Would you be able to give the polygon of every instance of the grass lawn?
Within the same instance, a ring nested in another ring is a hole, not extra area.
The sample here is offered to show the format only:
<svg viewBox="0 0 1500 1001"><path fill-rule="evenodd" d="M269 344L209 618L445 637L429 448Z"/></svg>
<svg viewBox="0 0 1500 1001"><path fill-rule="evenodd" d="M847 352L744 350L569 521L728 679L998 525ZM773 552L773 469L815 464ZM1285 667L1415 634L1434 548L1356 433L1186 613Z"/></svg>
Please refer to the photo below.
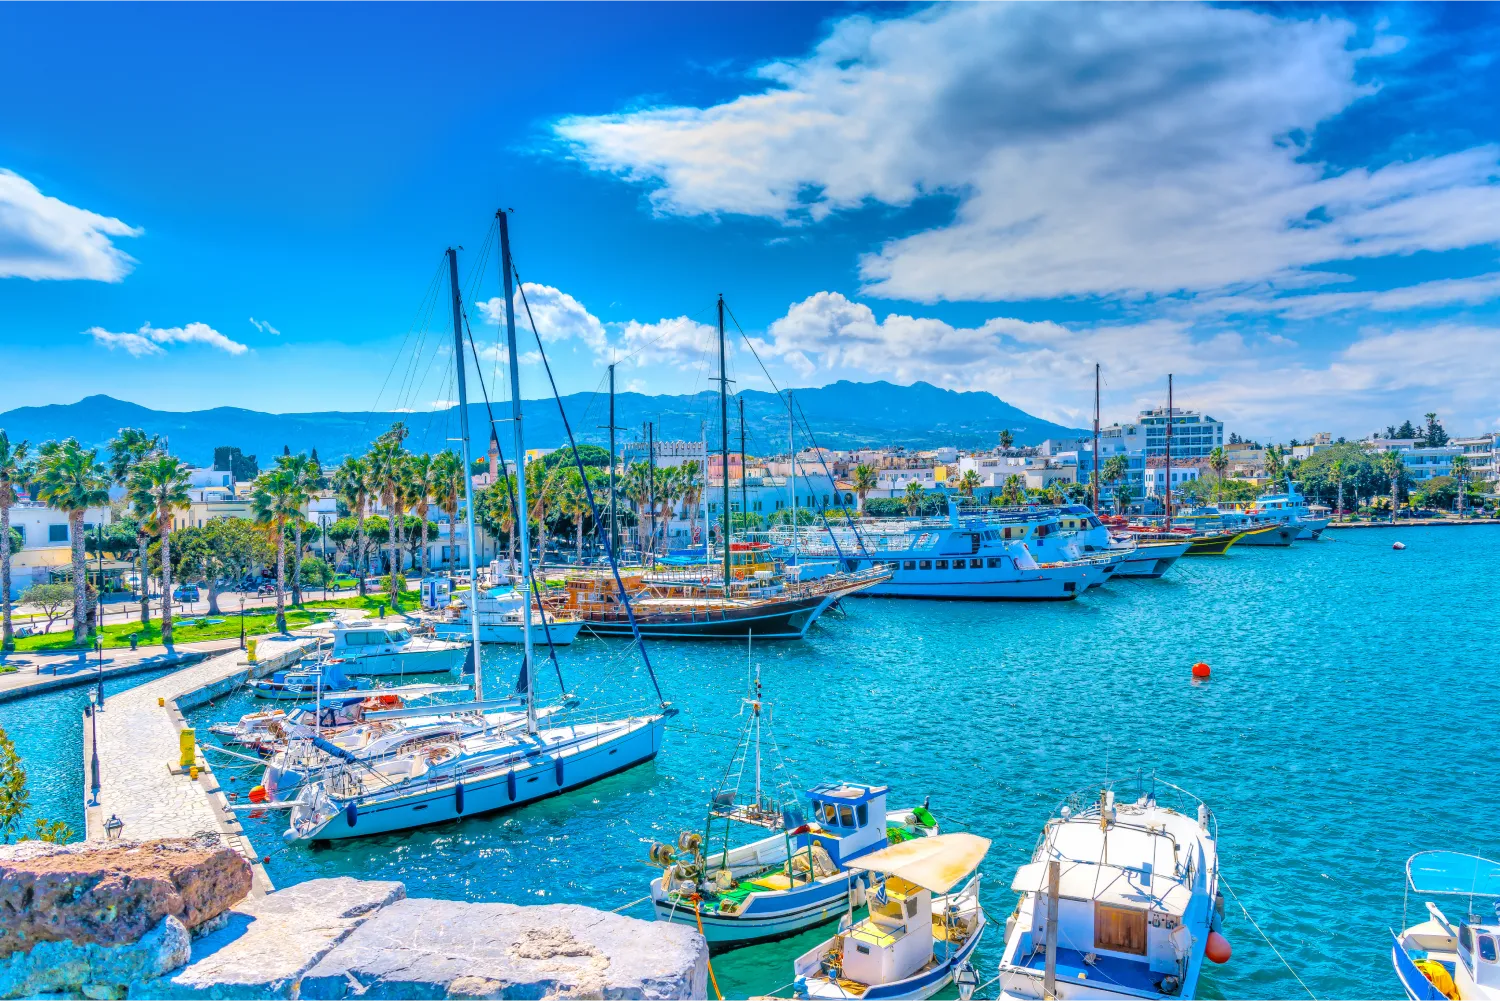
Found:
<svg viewBox="0 0 1500 1001"><path fill-rule="evenodd" d="M173 634L174 644L237 637L240 633L240 616L237 611L215 615L174 617ZM286 608L287 628L291 630L324 621L337 609L365 609L374 615L382 601L391 610L383 596L355 597L309 602L301 609L290 606ZM143 630L138 621L104 626L102 643L106 649L129 648L131 635L138 636L140 646L161 645L160 620L153 618L149 627ZM16 652L74 651L71 629L42 635L15 638ZM261 635L275 631L275 611L258 609L254 612L246 611L244 625L247 636ZM419 607L419 592L405 592L403 608ZM92 633L86 648L93 649ZM207 624L198 624L206 620L223 620Z"/></svg>

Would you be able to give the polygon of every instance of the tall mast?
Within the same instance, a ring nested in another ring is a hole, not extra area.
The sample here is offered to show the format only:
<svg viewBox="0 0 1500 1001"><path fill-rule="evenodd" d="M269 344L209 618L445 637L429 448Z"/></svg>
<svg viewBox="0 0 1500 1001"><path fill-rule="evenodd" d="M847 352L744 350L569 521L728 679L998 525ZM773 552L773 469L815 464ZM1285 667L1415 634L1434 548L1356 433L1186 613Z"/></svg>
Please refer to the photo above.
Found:
<svg viewBox="0 0 1500 1001"><path fill-rule="evenodd" d="M657 509L655 487L654 422L647 422L646 426L648 443L648 479L649 487L648 491L650 510L650 539L648 550L654 554L655 550L657 531Z"/></svg>
<svg viewBox="0 0 1500 1001"><path fill-rule="evenodd" d="M723 471L722 484L722 517L721 540L723 555L723 585L727 599L731 581L730 530L730 503L727 392L727 377L723 299L721 294L717 302L718 330L721 394L721 458Z"/></svg>
<svg viewBox="0 0 1500 1001"><path fill-rule="evenodd" d="M523 669L526 680L527 727L530 734L538 732L535 705L535 679L533 671L530 556L523 420L514 309L513 271L508 232L508 220L503 209L497 215L501 254L502 281L506 315L506 328L514 437L514 454L518 470L516 484L517 510L514 521L517 526L521 563L521 582L525 592L522 609L523 655Z"/></svg>
<svg viewBox="0 0 1500 1001"><path fill-rule="evenodd" d="M609 444L610 454L609 477L609 551L614 554L617 544L616 497L616 446L615 433L616 429L615 410L615 364L610 364L608 368L609 380Z"/></svg>
<svg viewBox="0 0 1500 1001"><path fill-rule="evenodd" d="M703 458L701 469L704 481L700 495L704 521L703 528L703 540L705 548L705 565L707 562L710 550L709 541L709 531L708 504L707 500L708 488L708 479L707 472L709 465L707 461L707 422L703 420L700 424L700 441Z"/></svg>
<svg viewBox="0 0 1500 1001"><path fill-rule="evenodd" d="M1095 411L1093 426L1093 470L1091 478L1093 506L1096 515L1099 509L1099 444L1100 422L1100 366L1096 362L1096 378Z"/></svg>
<svg viewBox="0 0 1500 1001"><path fill-rule="evenodd" d="M748 517L747 488L746 478L747 474L746 453L746 433L744 413L744 403L743 396L737 396L739 415L741 446L740 452L741 458L741 507L743 520L747 527L749 522Z"/></svg>
<svg viewBox="0 0 1500 1001"><path fill-rule="evenodd" d="M789 489L789 509L792 527L792 538L793 554L795 559L799 530L798 521L796 511L796 476L795 423L792 391L788 389L787 396L789 412L789 473L787 481Z"/></svg>
<svg viewBox="0 0 1500 1001"><path fill-rule="evenodd" d="M456 249L450 247L447 251L451 286L457 386L461 435L461 455L464 472L464 484L467 521L466 533L470 576L469 584L472 650L474 661L474 687L476 700L483 700L482 662L478 608L478 583L476 559L475 507L473 498L469 427L466 388L466 356L463 343L462 302L456 263Z"/></svg>
<svg viewBox="0 0 1500 1001"><path fill-rule="evenodd" d="M1171 447L1173 412L1173 376L1169 373L1169 397L1168 402L1165 447L1165 503L1166 527L1170 530L1172 523L1171 479L1172 472L1171 465Z"/></svg>

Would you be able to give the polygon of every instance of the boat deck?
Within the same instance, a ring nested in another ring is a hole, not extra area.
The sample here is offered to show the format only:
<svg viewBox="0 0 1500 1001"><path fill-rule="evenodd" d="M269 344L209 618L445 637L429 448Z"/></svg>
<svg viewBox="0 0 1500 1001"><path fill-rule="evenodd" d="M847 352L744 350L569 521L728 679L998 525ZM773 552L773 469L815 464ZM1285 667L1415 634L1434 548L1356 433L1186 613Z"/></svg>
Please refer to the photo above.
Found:
<svg viewBox="0 0 1500 1001"><path fill-rule="evenodd" d="M1056 975L1057 979L1120 986L1136 991L1142 991L1154 994L1161 992L1158 985L1164 974L1152 973L1147 962L1129 960L1104 954L1096 954L1094 963L1087 963L1083 952L1059 946L1056 951ZM1045 969L1045 951L1040 949L1016 964L1022 968L1042 973Z"/></svg>

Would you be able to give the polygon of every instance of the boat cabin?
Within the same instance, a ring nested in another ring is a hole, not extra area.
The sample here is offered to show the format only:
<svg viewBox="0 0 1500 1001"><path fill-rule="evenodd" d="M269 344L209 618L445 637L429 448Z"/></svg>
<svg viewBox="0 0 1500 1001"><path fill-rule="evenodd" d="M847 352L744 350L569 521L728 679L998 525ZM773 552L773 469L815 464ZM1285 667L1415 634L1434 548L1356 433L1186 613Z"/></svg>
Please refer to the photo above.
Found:
<svg viewBox="0 0 1500 1001"><path fill-rule="evenodd" d="M818 845L825 849L836 866L842 868L847 860L886 844L886 799L889 787L843 782L826 782L813 787L805 793L810 803L809 826L797 835L796 848Z"/></svg>
<svg viewBox="0 0 1500 1001"><path fill-rule="evenodd" d="M929 963L933 956L932 907L932 892L893 874L874 884L866 896L869 917L853 927L844 937L843 976L858 983L874 985L891 983L908 978Z"/></svg>
<svg viewBox="0 0 1500 1001"><path fill-rule="evenodd" d="M411 641L412 637L410 630L405 627L378 627L363 623L347 624L341 623L335 626L332 656L357 657L380 653L394 652L396 648Z"/></svg>

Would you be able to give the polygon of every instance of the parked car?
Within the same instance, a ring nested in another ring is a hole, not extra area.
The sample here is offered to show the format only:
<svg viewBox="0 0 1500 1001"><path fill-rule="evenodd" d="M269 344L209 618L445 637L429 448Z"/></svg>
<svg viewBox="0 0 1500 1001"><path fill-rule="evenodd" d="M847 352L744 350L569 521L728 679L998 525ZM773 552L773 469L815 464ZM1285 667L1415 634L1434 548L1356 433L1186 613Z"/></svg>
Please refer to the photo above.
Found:
<svg viewBox="0 0 1500 1001"><path fill-rule="evenodd" d="M174 589L173 596L173 601L190 602L195 602L201 599L199 589L196 585L180 585Z"/></svg>

